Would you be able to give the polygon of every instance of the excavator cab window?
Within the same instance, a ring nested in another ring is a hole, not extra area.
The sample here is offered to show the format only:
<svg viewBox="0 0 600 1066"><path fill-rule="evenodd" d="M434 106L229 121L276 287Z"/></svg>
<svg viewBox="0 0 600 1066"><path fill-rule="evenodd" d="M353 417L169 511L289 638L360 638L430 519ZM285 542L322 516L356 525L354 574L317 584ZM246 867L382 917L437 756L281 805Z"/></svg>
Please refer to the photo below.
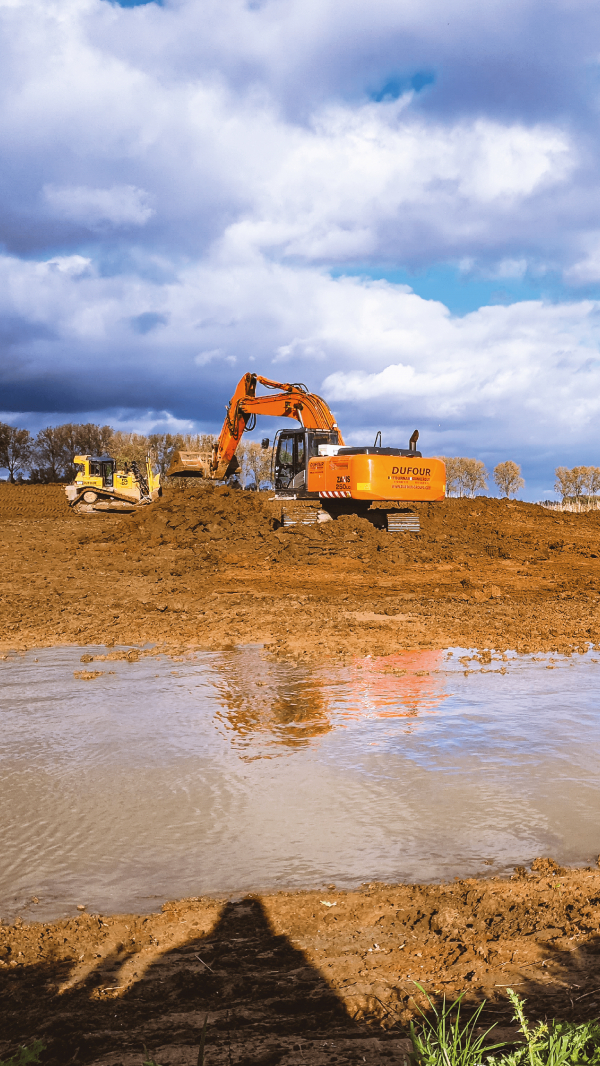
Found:
<svg viewBox="0 0 600 1066"><path fill-rule="evenodd" d="M319 445L326 444L339 444L339 436L337 431L309 431L307 435L308 437L308 458L318 457L319 453Z"/></svg>
<svg viewBox="0 0 600 1066"><path fill-rule="evenodd" d="M102 464L99 462L90 461L90 476L96 478L102 477Z"/></svg>
<svg viewBox="0 0 600 1066"><path fill-rule="evenodd" d="M306 482L305 474L308 458L318 456L318 445L327 443L336 444L340 441L336 430L299 430L281 432L276 439L274 471L274 486L276 491L289 489L295 492L302 490Z"/></svg>
<svg viewBox="0 0 600 1066"><path fill-rule="evenodd" d="M275 461L275 489L284 489L289 487L296 473L295 464L295 453L296 435L292 434L282 434L279 438L277 445Z"/></svg>

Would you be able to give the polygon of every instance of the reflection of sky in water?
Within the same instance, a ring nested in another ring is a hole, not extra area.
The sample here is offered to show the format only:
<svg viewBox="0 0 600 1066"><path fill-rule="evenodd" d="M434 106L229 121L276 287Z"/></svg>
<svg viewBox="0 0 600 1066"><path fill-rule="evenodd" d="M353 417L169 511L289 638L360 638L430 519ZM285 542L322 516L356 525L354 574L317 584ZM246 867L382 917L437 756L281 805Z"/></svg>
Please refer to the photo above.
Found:
<svg viewBox="0 0 600 1066"><path fill-rule="evenodd" d="M546 853L564 862L593 862L600 849L600 708L598 655L516 657L465 652L415 651L315 666L272 661L255 646L173 660L154 655L134 663L112 660L87 664L103 674L93 682L76 681L82 648L48 649L0 661L0 849L0 905L10 914L10 900L32 896L75 904L83 893L96 908L143 907L156 897L316 884L329 880L350 885L367 879L418 879L496 872Z"/></svg>

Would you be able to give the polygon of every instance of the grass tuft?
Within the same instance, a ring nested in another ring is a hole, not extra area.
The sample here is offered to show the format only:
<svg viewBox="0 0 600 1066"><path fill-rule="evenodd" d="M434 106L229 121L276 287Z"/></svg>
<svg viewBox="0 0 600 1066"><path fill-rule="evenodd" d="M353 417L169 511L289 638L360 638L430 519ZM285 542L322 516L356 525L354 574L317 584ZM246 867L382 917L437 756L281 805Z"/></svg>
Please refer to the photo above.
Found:
<svg viewBox="0 0 600 1066"><path fill-rule="evenodd" d="M39 1064L40 1060L40 1055L46 1046L41 1041L37 1040L29 1047L20 1047L16 1053L8 1059L4 1060L0 1060L0 1066L27 1066L27 1064Z"/></svg>
<svg viewBox="0 0 600 1066"><path fill-rule="evenodd" d="M511 989L506 989L523 1040L516 1049L505 1042L493 1044L487 1041L495 1025L479 1036L474 1033L485 1001L465 1023L461 1025L460 1012L464 993L448 1006L445 999L439 1011L423 988L416 984L427 1000L433 1017L421 1013L423 1019L418 1028L412 1022L409 1030L412 1047L411 1059L413 1066L600 1066L600 1023L596 1021L577 1023L557 1021L530 1023L525 1015L525 1002Z"/></svg>

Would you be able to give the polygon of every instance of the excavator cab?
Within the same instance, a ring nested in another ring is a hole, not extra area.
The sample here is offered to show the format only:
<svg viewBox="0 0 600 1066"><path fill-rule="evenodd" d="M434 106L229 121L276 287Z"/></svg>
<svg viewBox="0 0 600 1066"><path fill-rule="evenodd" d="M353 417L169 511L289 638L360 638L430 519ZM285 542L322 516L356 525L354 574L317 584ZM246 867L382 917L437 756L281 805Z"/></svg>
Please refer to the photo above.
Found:
<svg viewBox="0 0 600 1066"><path fill-rule="evenodd" d="M276 435L273 451L273 472L272 481L276 492L285 492L296 497L318 497L318 493L306 491L306 476L309 459L319 455L319 446L327 444L336 445L340 443L337 430L306 429L299 427L279 430Z"/></svg>

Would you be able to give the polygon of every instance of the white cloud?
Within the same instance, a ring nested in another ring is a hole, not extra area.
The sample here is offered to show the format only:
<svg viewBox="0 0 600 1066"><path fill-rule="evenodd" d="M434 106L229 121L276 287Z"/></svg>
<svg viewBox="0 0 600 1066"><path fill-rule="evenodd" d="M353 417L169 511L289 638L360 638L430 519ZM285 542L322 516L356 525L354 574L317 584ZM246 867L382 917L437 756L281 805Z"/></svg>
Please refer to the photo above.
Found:
<svg viewBox="0 0 600 1066"><path fill-rule="evenodd" d="M111 411L124 391L136 402L124 417L146 421L164 408L175 421L214 423L240 372L280 365L287 375L326 392L356 435L369 425L423 419L430 439L456 447L514 439L530 450L566 450L580 440L597 447L598 307L594 300L484 308L455 319L441 301L422 300L407 287L367 281L369 270L460 264L466 278L511 280L560 270L572 285L600 281L600 221L596 92L583 64L594 64L600 21L598 5L532 0L494 0L475 6L468 0L343 0L299 0L251 5L242 0L180 0L128 9L102 0L22 0L0 5L0 135L4 148L0 218L0 326L4 387L16 411ZM410 85L419 70L435 79L421 94ZM366 278L342 276L355 268Z"/></svg>
<svg viewBox="0 0 600 1066"><path fill-rule="evenodd" d="M194 363L198 366L202 367L224 355L223 351L219 348L215 348L200 353L194 357Z"/></svg>
<svg viewBox="0 0 600 1066"><path fill-rule="evenodd" d="M105 222L115 226L133 225L138 226L144 225L154 213L154 209L149 206L147 192L132 185L114 185L109 188L93 188L82 186L61 186L45 185L43 191L45 200L55 215L60 218L94 227Z"/></svg>
<svg viewBox="0 0 600 1066"><path fill-rule="evenodd" d="M171 419L216 427L240 374L250 369L269 376L272 364L283 364L286 379L301 380L328 399L347 435L356 440L373 425L403 440L413 423L422 427L423 446L429 451L472 449L473 427L484 427L478 448L511 448L517 461L551 445L558 462L575 447L600 450L600 302L589 300L553 305L538 301L484 308L462 317L453 317L442 303L423 299L404 287L347 276L334 279L315 268L294 268L255 257L251 264L213 261L184 268L167 287L132 275L117 279L88 273L76 276L1 257L0 262L0 315L44 327L41 339L26 344L26 357L11 364L5 384L19 382L23 396L36 399L49 388L48 369L59 366L71 401L87 411L92 398L100 411L112 406L118 391L104 386L106 382L119 381L118 395L132 398L128 419L146 418L145 409L168 412ZM131 315L160 312L166 324L142 336L130 328ZM103 368L101 381L95 372L100 355Z"/></svg>

